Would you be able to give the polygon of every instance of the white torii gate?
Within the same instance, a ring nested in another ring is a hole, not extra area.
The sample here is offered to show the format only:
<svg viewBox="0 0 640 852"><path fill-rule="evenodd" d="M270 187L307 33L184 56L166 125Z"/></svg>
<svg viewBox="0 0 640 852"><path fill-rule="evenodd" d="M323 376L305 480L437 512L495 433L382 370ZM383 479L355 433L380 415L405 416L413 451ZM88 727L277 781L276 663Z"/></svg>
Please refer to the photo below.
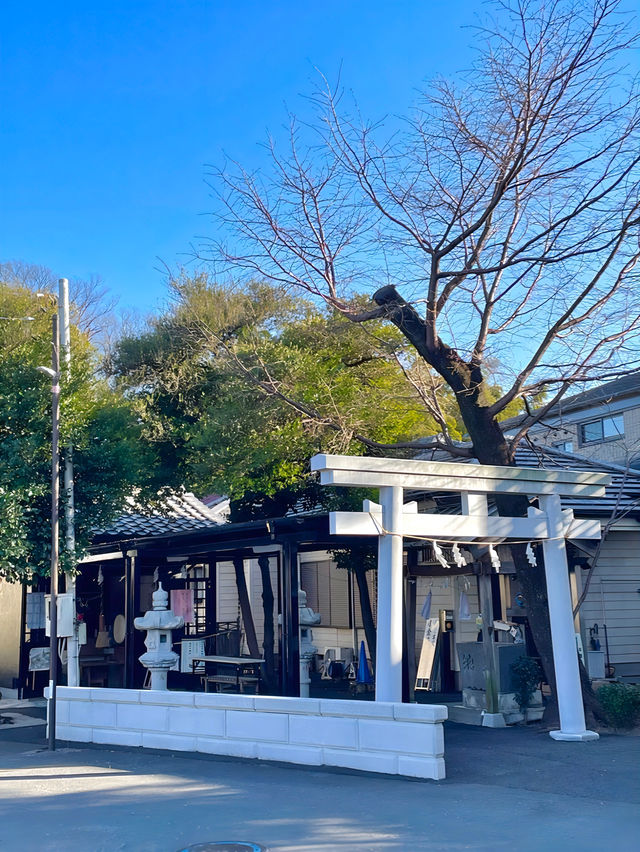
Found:
<svg viewBox="0 0 640 852"><path fill-rule="evenodd" d="M320 454L311 458L311 469L320 472L321 485L379 488L380 505L368 503L364 512L333 512L330 516L330 533L338 535L378 536L378 577L376 675L376 701L402 701L403 593L403 535L449 542L540 541L543 549L561 730L549 733L556 740L578 741L598 739L597 733L586 730L575 638L565 539L599 539L601 534L599 522L574 519L572 511L561 509L560 495L591 497L602 496L610 478L607 474L578 471L553 471L482 465L328 455ZM418 514L415 504L404 505L404 488L413 490L459 492L462 499L462 515ZM493 517L488 514L487 493L519 494L538 498L540 509L530 508L528 518Z"/></svg>

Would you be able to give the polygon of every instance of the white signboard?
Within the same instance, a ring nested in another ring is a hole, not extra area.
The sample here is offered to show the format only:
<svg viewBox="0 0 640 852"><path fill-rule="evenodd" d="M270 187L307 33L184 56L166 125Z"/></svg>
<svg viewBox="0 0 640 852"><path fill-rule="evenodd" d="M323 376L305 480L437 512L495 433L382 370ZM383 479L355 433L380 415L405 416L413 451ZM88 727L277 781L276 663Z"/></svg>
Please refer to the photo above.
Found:
<svg viewBox="0 0 640 852"><path fill-rule="evenodd" d="M192 665L193 659L204 656L205 654L205 639L190 639L181 641L180 672L189 673L193 672Z"/></svg>
<svg viewBox="0 0 640 852"><path fill-rule="evenodd" d="M439 618L430 618L426 620L425 629L418 667L415 688L420 689L428 690L432 689L433 673L440 628L440 622Z"/></svg>
<svg viewBox="0 0 640 852"><path fill-rule="evenodd" d="M31 648L29 651L29 671L49 671L50 667L50 647L43 647L41 648Z"/></svg>

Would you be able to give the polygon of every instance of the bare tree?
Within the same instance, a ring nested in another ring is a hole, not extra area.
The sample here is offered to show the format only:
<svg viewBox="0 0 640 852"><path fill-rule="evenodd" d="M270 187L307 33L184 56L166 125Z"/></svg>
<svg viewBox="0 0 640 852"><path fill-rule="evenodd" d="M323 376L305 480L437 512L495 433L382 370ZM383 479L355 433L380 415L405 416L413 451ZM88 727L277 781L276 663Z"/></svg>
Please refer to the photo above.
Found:
<svg viewBox="0 0 640 852"><path fill-rule="evenodd" d="M313 99L316 119L304 124L293 119L285 154L271 141L271 168L267 176L250 173L234 162L214 174L220 217L230 238L205 253L249 274L305 290L356 322L383 316L399 328L428 366L438 373L455 394L470 439L472 455L484 464L512 464L515 446L569 387L637 369L640 316L637 301L640 207L639 91L623 65L636 40L616 1L518 0L494 4L495 18L475 30L479 57L470 72L457 83L433 81L406 120L366 123L343 107L344 98L325 82ZM543 574L520 569L535 637L548 675L551 670ZM530 412L512 441L503 435L497 418L511 401L546 391L546 405ZM487 394L487 363L493 358L502 365L506 389L497 401ZM507 497L498 506L500 513L523 514L526 507ZM451 445L445 427L432 446ZM517 552L516 564L527 565Z"/></svg>
<svg viewBox="0 0 640 852"><path fill-rule="evenodd" d="M70 278L70 293L74 323L91 338L99 341L108 331L113 322L113 312L117 301L110 295L102 277L93 274L88 279ZM19 261L7 261L0 263L0 282L20 286L37 293L58 295L58 277L48 267Z"/></svg>

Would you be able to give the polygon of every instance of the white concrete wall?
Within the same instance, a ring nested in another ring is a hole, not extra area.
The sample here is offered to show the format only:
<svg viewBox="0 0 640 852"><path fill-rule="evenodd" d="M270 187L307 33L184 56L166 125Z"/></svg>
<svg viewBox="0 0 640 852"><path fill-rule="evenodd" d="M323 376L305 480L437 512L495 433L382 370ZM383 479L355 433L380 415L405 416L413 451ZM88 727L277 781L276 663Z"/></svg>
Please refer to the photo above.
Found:
<svg viewBox="0 0 640 852"><path fill-rule="evenodd" d="M58 687L56 736L62 740L198 752L309 765L322 765L439 780L445 778L443 721L448 717L445 706L236 695L74 687Z"/></svg>

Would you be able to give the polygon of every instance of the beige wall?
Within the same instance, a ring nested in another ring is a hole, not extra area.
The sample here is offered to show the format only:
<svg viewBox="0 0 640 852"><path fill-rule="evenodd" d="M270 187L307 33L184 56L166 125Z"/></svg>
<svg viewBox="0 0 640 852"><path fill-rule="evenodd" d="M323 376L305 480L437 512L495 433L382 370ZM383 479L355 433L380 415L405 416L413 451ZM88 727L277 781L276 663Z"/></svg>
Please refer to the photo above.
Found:
<svg viewBox="0 0 640 852"><path fill-rule="evenodd" d="M0 687L13 687L13 678L17 678L19 674L20 630L22 603L22 586L18 584L13 584L0 579Z"/></svg>

